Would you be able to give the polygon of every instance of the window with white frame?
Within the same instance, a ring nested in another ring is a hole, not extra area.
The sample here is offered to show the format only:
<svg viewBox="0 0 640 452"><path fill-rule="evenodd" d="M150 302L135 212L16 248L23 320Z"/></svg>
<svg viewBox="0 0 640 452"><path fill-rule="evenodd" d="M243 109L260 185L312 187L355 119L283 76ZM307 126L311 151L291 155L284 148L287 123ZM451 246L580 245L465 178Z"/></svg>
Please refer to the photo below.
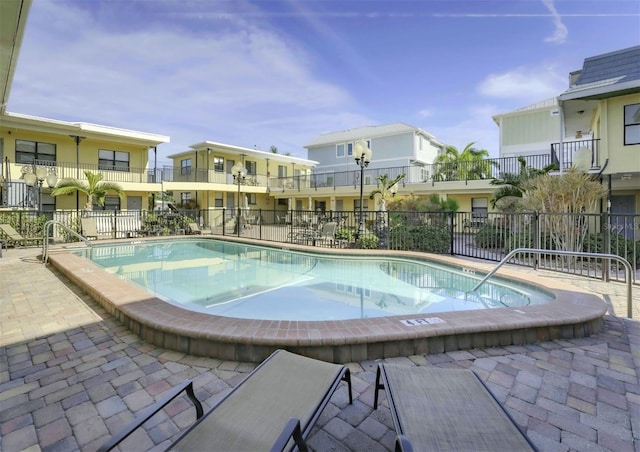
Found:
<svg viewBox="0 0 640 452"><path fill-rule="evenodd" d="M38 142L23 140L16 140L15 158L17 164L31 164L35 160L51 161L56 162L56 144Z"/></svg>
<svg viewBox="0 0 640 452"><path fill-rule="evenodd" d="M214 203L214 207L219 208L224 207L224 200L223 195L225 195L221 192L216 192L215 195Z"/></svg>
<svg viewBox="0 0 640 452"><path fill-rule="evenodd" d="M93 210L101 210L120 211L120 203L121 201L119 196L107 195L105 197L104 206L99 206L94 197L93 206Z"/></svg>
<svg viewBox="0 0 640 452"><path fill-rule="evenodd" d="M344 157L345 155L345 145L343 144L337 144L336 147L336 157L339 158Z"/></svg>
<svg viewBox="0 0 640 452"><path fill-rule="evenodd" d="M191 192L181 192L180 197L181 201L181 205L186 205L190 202L191 198Z"/></svg>
<svg viewBox="0 0 640 452"><path fill-rule="evenodd" d="M245 160L245 167L247 171L247 175L254 176L257 174L257 164L255 161L251 161L247 160L246 162Z"/></svg>
<svg viewBox="0 0 640 452"><path fill-rule="evenodd" d="M99 170L120 171L129 171L130 165L130 156L129 152L101 149L99 151Z"/></svg>
<svg viewBox="0 0 640 452"><path fill-rule="evenodd" d="M191 175L192 161L189 157L189 159L185 159L181 160L181 165L180 174L183 175Z"/></svg>
<svg viewBox="0 0 640 452"><path fill-rule="evenodd" d="M472 218L487 218L488 210L488 198L472 198L471 200L472 214Z"/></svg>
<svg viewBox="0 0 640 452"><path fill-rule="evenodd" d="M287 167L282 165L279 165L278 168L278 177L281 178L286 178L287 176Z"/></svg>
<svg viewBox="0 0 640 452"><path fill-rule="evenodd" d="M257 204L256 195L255 193L248 193L245 195L247 198L249 206L250 205L255 205Z"/></svg>
<svg viewBox="0 0 640 452"><path fill-rule="evenodd" d="M357 210L361 209L360 208L360 201L361 200L358 199L354 200L354 208ZM369 199L365 198L363 200L363 210L368 210L368 200Z"/></svg>
<svg viewBox="0 0 640 452"><path fill-rule="evenodd" d="M214 156L213 160L214 170L214 171L219 172L224 172L224 158L222 157Z"/></svg>
<svg viewBox="0 0 640 452"><path fill-rule="evenodd" d="M348 156L352 156L353 154L353 143L348 143L347 146L347 154Z"/></svg>
<svg viewBox="0 0 640 452"><path fill-rule="evenodd" d="M624 145L631 145L640 144L640 104L632 104L624 106Z"/></svg>

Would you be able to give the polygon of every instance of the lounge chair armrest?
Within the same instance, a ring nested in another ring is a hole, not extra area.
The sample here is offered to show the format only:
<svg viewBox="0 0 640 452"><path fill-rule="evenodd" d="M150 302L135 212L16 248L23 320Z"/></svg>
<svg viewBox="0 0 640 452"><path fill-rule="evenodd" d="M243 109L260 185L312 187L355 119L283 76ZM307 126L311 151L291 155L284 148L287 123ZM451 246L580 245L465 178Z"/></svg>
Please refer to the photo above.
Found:
<svg viewBox="0 0 640 452"><path fill-rule="evenodd" d="M413 449L412 444L409 438L404 435L398 435L396 436L395 445L395 452L413 452Z"/></svg>
<svg viewBox="0 0 640 452"><path fill-rule="evenodd" d="M300 422L300 420L296 418L291 418L282 431L271 449L271 452L280 452L284 450L292 436L300 452L305 452L309 450L302 436Z"/></svg>
<svg viewBox="0 0 640 452"><path fill-rule="evenodd" d="M185 381L171 390L164 398L142 411L130 424L100 447L97 452L104 452L109 451L115 447L130 435L144 423L178 396L184 391L194 404L196 409L196 420L203 416L203 408L201 403L195 396L193 389L193 382L189 380Z"/></svg>

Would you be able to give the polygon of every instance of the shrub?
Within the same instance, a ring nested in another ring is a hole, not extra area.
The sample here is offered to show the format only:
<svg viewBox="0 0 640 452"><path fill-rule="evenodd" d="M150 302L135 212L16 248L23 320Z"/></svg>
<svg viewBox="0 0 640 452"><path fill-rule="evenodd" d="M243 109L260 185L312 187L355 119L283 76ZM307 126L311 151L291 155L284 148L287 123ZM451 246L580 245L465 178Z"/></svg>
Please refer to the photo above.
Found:
<svg viewBox="0 0 640 452"><path fill-rule="evenodd" d="M379 245L379 240L377 236L373 234L369 233L365 233L357 239L357 247L363 249L377 249Z"/></svg>
<svg viewBox="0 0 640 452"><path fill-rule="evenodd" d="M486 223L474 236L476 246L487 249L503 248L505 245L505 239L507 236L502 228L497 228L496 226Z"/></svg>
<svg viewBox="0 0 640 452"><path fill-rule="evenodd" d="M610 253L625 258L629 263L634 264L634 247L636 248L635 255L635 264L640 265L640 241L636 242L635 245L632 239L627 239L624 235L612 233L610 236ZM584 239L582 251L596 253L605 253L603 234L598 233L596 234L590 234Z"/></svg>
<svg viewBox="0 0 640 452"><path fill-rule="evenodd" d="M410 250L437 253L441 254L450 252L451 242L451 235L449 227L427 226L402 226L393 227L390 231L390 243L392 249L403 250Z"/></svg>

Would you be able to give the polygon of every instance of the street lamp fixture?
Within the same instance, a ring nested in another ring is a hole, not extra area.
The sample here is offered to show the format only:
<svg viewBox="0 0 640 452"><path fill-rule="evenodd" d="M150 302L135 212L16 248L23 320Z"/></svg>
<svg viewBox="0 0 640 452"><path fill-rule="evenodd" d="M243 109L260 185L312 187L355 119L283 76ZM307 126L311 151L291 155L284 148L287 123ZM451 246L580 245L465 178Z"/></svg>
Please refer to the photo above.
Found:
<svg viewBox="0 0 640 452"><path fill-rule="evenodd" d="M360 194L359 217L359 226L356 239L364 235L364 223L363 208L364 198L363 194L364 176L364 170L368 165L371 160L372 153L367 142L363 140L357 140L354 145L354 158L356 163L360 168Z"/></svg>
<svg viewBox="0 0 640 452"><path fill-rule="evenodd" d="M235 229L234 233L240 234L241 207L241 185L245 180L247 172L246 168L244 167L242 163L238 162L231 169L232 174L234 179L234 183L237 183L238 187L237 210L237 216L235 224Z"/></svg>
<svg viewBox="0 0 640 452"><path fill-rule="evenodd" d="M38 210L42 212L43 183L46 181L49 188L54 188L58 180L55 167L36 166L34 163L32 166L23 166L22 170L23 178L27 186L31 189L37 188L38 198Z"/></svg>

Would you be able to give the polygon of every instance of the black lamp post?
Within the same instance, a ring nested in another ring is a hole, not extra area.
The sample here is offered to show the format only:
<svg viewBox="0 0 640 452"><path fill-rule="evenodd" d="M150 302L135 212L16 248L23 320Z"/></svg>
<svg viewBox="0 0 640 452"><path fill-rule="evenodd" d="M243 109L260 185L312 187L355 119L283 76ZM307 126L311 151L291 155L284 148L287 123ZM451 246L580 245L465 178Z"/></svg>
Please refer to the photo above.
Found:
<svg viewBox="0 0 640 452"><path fill-rule="evenodd" d="M245 179L247 171L241 162L237 162L231 169L235 183L239 184L238 185L237 212L237 216L234 231L239 237L240 233L241 207L241 185Z"/></svg>
<svg viewBox="0 0 640 452"><path fill-rule="evenodd" d="M372 157L372 153L366 141L362 140L358 140L354 145L354 158L356 163L360 168L360 191L359 222L359 226L356 239L364 235L364 228L363 205L364 199L363 195L364 175L364 170L368 165Z"/></svg>

